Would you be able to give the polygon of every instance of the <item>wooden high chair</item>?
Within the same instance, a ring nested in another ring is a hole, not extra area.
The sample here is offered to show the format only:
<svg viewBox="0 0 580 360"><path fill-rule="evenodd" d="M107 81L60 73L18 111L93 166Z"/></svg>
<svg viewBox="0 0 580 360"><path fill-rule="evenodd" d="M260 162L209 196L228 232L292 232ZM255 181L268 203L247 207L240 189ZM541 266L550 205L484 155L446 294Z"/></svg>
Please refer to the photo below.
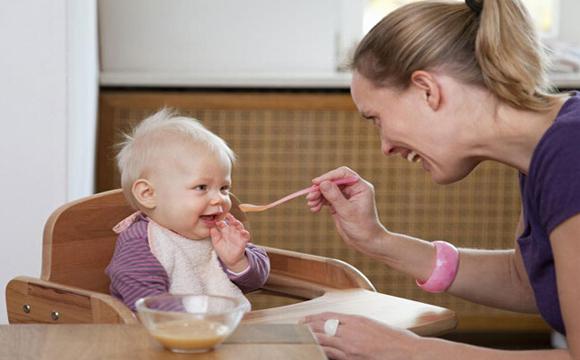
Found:
<svg viewBox="0 0 580 360"><path fill-rule="evenodd" d="M132 323L137 321L131 311L121 302L109 295L109 279L104 271L112 256L117 236L111 229L114 225L134 211L127 204L121 190L112 190L66 204L52 213L45 226L43 242L42 278L18 277L10 281L6 290L6 295L9 323L33 322L58 323ZM375 291L369 280L355 268L339 260L266 247L271 263L271 273L264 290L295 298L309 299L322 295L327 288L361 288ZM242 221L246 220L245 214L239 211L237 199L233 198L232 214Z"/></svg>
<svg viewBox="0 0 580 360"><path fill-rule="evenodd" d="M40 279L22 276L11 279L6 288L6 302L9 323L139 323L134 313L120 301L109 295L109 279L104 271L112 256L117 236L112 230L113 226L134 211L126 202L121 190L117 189L93 195L64 205L52 213L44 228L42 270ZM447 331L455 326L455 314L449 310L377 293L370 281L354 267L340 260L273 248L265 247L270 258L271 273L261 292L302 300L300 303L250 312L243 319L250 323L295 323L305 315L330 310L368 315L396 325L412 329L416 332L432 334ZM239 210L237 198L233 197L232 214L244 222L247 217ZM402 314L412 309L411 313Z"/></svg>

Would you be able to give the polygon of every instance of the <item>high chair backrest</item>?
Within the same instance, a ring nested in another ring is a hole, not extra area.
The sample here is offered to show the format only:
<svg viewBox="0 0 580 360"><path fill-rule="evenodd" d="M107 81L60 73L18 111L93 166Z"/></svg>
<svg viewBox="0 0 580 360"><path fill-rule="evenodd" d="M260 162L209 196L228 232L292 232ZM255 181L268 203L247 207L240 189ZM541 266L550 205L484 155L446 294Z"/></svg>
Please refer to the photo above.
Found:
<svg viewBox="0 0 580 360"><path fill-rule="evenodd" d="M43 254L41 279L104 293L109 293L109 279L103 270L109 263L113 253L117 236L112 229L118 222L135 211L127 203L121 190L112 190L81 199L64 205L53 212L45 225L43 241Z"/></svg>
<svg viewBox="0 0 580 360"><path fill-rule="evenodd" d="M104 270L109 263L113 253L117 236L112 229L117 223L135 211L128 204L121 190L116 189L87 197L64 205L53 212L45 225L43 241L43 253L41 278L44 280L108 294L110 281ZM232 195L232 213L239 219L245 222L245 215L239 210L237 199Z"/></svg>

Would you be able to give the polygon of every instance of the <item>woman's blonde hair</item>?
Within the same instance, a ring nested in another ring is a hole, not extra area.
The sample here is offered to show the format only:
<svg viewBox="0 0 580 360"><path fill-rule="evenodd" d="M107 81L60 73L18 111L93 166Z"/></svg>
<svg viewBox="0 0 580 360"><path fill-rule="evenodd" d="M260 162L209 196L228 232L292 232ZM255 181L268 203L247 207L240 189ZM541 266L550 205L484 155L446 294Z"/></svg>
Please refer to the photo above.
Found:
<svg viewBox="0 0 580 360"><path fill-rule="evenodd" d="M482 10L479 14L462 2L449 2L421 1L400 7L381 20L362 40L355 52L351 67L378 86L405 88L409 85L412 73L418 70L442 70L459 80L469 84L484 86L498 98L520 109L539 111L548 110L556 96L550 94L546 74L547 62L530 17L520 0L483 0L480 4Z"/></svg>
<svg viewBox="0 0 580 360"><path fill-rule="evenodd" d="M192 143L200 146L209 152L218 155L224 162L235 163L235 154L223 139L207 129L195 119L188 117L181 116L173 110L165 108L140 122L129 134L124 134L124 141L117 145L120 149L116 157L117 165L121 175L121 184L126 198L133 207L138 208L138 204L132 193L132 187L135 181L141 178L159 153L173 143L180 142Z"/></svg>

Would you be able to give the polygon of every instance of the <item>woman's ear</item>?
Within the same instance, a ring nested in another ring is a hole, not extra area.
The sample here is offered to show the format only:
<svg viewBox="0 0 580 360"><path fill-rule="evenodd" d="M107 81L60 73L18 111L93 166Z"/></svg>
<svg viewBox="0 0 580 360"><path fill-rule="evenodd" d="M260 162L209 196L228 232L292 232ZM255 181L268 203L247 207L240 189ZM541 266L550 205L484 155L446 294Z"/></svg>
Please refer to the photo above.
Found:
<svg viewBox="0 0 580 360"><path fill-rule="evenodd" d="M145 208L150 210L156 207L155 193L153 185L149 181L145 179L138 179L133 183L132 190L132 194L139 204Z"/></svg>
<svg viewBox="0 0 580 360"><path fill-rule="evenodd" d="M439 109L442 99L442 95L440 85L431 73L422 70L414 71L411 77L411 81L412 85L417 87L423 94L423 97L429 107L435 111Z"/></svg>

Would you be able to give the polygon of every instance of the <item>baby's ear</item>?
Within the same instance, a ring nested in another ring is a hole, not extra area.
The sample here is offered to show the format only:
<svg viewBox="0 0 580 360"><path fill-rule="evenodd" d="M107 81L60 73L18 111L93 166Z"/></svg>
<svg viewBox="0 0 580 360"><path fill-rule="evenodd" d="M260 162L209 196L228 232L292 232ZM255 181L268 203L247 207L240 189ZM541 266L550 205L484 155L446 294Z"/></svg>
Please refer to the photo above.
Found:
<svg viewBox="0 0 580 360"><path fill-rule="evenodd" d="M154 186L147 180L145 179L139 179L134 182L132 189L132 193L134 197L141 206L147 209L154 209L156 206Z"/></svg>

